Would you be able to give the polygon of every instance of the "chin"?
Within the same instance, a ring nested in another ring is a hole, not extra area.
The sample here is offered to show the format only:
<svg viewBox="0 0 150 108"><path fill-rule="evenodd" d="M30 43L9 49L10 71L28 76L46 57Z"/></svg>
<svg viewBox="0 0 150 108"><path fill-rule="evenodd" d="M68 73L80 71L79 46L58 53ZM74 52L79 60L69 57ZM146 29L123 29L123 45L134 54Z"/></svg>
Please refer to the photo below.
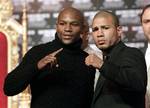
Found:
<svg viewBox="0 0 150 108"><path fill-rule="evenodd" d="M67 40L63 41L63 43L67 45L72 43L72 41L65 41Z"/></svg>
<svg viewBox="0 0 150 108"><path fill-rule="evenodd" d="M102 50L108 49L107 48L107 46L103 45L97 45L98 48Z"/></svg>

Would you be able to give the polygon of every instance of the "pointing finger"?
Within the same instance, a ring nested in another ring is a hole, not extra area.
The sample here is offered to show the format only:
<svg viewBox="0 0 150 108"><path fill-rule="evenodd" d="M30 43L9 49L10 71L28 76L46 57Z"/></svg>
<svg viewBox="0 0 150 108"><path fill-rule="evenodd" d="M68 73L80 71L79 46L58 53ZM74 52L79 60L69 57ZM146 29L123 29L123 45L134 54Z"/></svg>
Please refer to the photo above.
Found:
<svg viewBox="0 0 150 108"><path fill-rule="evenodd" d="M57 54L63 50L63 48L60 48L60 49L56 51L51 54L52 56L56 56Z"/></svg>

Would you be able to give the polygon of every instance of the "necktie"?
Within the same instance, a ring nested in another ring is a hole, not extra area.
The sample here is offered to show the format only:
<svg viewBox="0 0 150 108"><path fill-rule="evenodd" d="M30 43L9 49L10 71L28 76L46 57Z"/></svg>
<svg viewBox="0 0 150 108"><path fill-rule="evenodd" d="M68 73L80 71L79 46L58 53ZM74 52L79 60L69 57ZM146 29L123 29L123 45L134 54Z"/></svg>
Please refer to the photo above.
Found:
<svg viewBox="0 0 150 108"><path fill-rule="evenodd" d="M105 55L103 55L103 60L104 62L107 58L107 56Z"/></svg>

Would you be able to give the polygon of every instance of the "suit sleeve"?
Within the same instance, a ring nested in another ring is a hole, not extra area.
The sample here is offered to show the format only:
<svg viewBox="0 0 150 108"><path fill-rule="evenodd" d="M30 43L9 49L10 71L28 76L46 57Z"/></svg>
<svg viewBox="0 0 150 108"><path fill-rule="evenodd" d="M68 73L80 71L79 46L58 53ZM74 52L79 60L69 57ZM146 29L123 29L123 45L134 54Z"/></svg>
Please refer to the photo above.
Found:
<svg viewBox="0 0 150 108"><path fill-rule="evenodd" d="M122 89L132 91L145 92L147 83L147 76L145 60L143 53L138 50L134 49L136 50L131 51L131 50L122 53L116 58L115 59L110 57L109 59L105 61L101 69L100 68L101 75L102 75L107 79L117 84Z"/></svg>

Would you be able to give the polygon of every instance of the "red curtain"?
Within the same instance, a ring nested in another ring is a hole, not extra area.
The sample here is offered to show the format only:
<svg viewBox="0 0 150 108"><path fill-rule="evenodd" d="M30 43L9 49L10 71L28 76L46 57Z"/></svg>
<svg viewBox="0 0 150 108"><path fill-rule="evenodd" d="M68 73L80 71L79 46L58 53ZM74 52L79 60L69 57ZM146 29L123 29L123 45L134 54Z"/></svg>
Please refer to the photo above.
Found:
<svg viewBox="0 0 150 108"><path fill-rule="evenodd" d="M7 61L7 57L8 59L7 54L7 50L8 52L7 47L7 41L6 36L2 33L0 31L0 108L7 108L7 96L4 95L3 89L4 79L6 75L8 70L7 69L8 66L6 65L8 64Z"/></svg>

